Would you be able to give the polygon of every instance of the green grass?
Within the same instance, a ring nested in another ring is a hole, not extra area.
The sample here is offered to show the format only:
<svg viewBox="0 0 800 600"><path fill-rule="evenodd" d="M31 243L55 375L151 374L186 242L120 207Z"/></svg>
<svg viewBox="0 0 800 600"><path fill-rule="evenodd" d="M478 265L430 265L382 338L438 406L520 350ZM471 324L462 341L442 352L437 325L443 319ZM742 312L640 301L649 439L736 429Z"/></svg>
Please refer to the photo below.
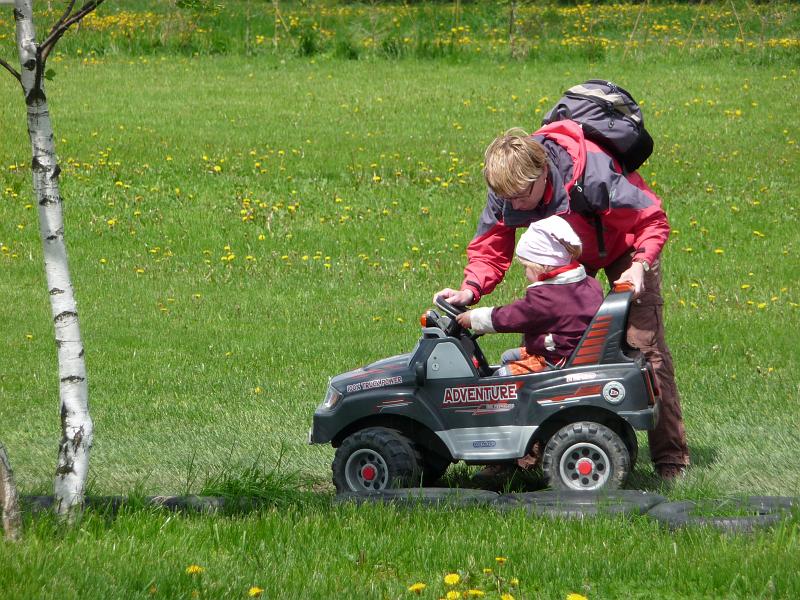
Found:
<svg viewBox="0 0 800 600"><path fill-rule="evenodd" d="M331 49L308 60L287 52L185 57L168 48L141 56L134 50L102 54L96 63L66 53L52 64L59 75L47 84L61 162L70 259L86 349L95 437L90 490L95 494L265 490L278 508L240 517L176 517L146 509L107 519L92 515L76 529L58 533L48 519L28 520L25 543L0 547L0 586L10 597L146 597L152 584L161 597L246 595L249 585L263 586L267 597L402 597L415 580L429 583L429 595L447 571L462 569L476 576L499 555L510 557L509 573L521 580L522 597L561 597L572 591L602 597L796 597L797 520L790 520L773 532L740 539L702 530L672 534L643 519L551 523L477 510L407 513L390 509L328 508L326 498L308 500L296 487L330 493L331 448L305 445L305 435L329 376L412 347L418 335L417 319L439 287L459 284L466 242L471 238L485 193L479 168L484 147L509 126L536 127L543 110L570 84L597 75L617 80L641 99L658 151L641 171L662 196L675 231L664 256L667 334L675 359L694 467L673 489L660 488L643 451L630 485L680 498L795 494L800 490L797 333L798 329L798 128L787 114L799 91L796 51L763 59L731 47L697 58L651 45L623 64L617 55L508 62L502 54L446 60L339 60ZM0 431L24 493L50 491L59 433L56 365L30 174L23 102L10 76L0 80L0 336ZM524 276L514 269L490 300L503 303L520 295ZM484 337L487 353L496 359L514 337ZM202 589L183 571L192 562L206 567Z"/></svg>
<svg viewBox="0 0 800 600"><path fill-rule="evenodd" d="M245 598L252 585L265 589L265 598L408 598L407 587L419 581L430 586L421 597L436 598L444 593L443 575L458 571L474 589L492 590L491 579L482 573L488 567L506 579L519 578L519 588L512 591L515 598L564 598L568 592L582 593L591 598L777 598L791 598L797 595L798 521L787 521L770 532L728 537L704 528L670 533L645 518L590 519L579 522L528 518L522 512L498 513L485 509L410 511L388 507L316 506L301 505L236 517L181 517L159 512L133 511L109 521L93 515L72 531L63 532L47 518L27 523L28 540L17 546L0 546L4 566L0 581L13 597L84 597L89 594L117 598L190 598L194 589L209 598ZM192 576L184 572L189 565L199 565L205 572ZM509 559L502 567L496 565L496 556ZM49 554L54 547L62 551L57 557Z"/></svg>

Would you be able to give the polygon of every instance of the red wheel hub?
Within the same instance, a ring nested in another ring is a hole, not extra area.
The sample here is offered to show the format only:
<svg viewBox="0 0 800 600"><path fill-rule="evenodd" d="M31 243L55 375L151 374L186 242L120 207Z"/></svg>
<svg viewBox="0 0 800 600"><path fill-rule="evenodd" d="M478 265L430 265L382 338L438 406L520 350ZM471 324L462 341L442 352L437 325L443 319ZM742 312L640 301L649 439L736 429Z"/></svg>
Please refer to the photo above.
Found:
<svg viewBox="0 0 800 600"><path fill-rule="evenodd" d="M594 468L594 464L592 460L587 458L583 458L578 461L576 466L578 471L581 476L586 476L592 473Z"/></svg>
<svg viewBox="0 0 800 600"><path fill-rule="evenodd" d="M377 472L375 468L371 465L367 465L362 468L361 474L362 478L366 481L371 481L375 479Z"/></svg>

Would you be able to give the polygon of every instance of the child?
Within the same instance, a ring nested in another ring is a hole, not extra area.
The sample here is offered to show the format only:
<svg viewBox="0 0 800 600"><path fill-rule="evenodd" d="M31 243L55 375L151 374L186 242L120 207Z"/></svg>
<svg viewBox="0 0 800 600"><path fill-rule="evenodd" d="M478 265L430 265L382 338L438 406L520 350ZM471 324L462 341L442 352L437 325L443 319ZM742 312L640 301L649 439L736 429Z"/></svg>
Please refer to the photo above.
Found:
<svg viewBox="0 0 800 600"><path fill-rule="evenodd" d="M516 258L526 267L525 274L530 282L525 297L505 306L475 308L456 317L462 326L471 328L475 333L495 333L520 332L524 334L524 347L508 350L502 356L503 367L496 374L501 375L521 374L546 370L548 363L558 366L563 365L576 347L603 300L603 289L594 278L587 275L583 266L575 260L581 253L580 239L570 225L561 217L552 216L531 224L521 237L516 247Z"/></svg>

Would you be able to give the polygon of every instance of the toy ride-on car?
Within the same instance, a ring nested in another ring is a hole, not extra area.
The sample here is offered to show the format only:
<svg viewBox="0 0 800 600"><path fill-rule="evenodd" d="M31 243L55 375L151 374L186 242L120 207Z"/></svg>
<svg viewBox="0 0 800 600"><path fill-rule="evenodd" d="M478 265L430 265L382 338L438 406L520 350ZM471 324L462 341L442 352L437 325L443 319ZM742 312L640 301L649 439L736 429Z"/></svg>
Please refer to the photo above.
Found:
<svg viewBox="0 0 800 600"><path fill-rule="evenodd" d="M459 461L480 465L510 463L528 454L536 441L541 444L543 475L550 487L575 490L615 489L622 485L634 466L638 450L635 431L654 428L657 412L657 390L652 366L624 340L632 290L617 287L607 295L577 347L563 367L522 375L497 376L478 345L477 335L461 327L454 317L464 310L439 299L435 303L443 315L432 309L422 316L422 335L412 352L392 357L331 378L323 403L315 410L309 443L330 443L336 450L332 468L336 491L370 491L432 484L442 476L450 464Z"/></svg>

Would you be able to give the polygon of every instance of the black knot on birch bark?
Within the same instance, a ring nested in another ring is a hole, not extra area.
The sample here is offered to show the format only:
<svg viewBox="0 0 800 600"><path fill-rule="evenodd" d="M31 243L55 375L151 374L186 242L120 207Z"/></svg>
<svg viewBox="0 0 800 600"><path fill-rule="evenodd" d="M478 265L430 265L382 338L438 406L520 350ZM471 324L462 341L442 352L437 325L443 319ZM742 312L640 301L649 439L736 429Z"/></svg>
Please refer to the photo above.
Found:
<svg viewBox="0 0 800 600"><path fill-rule="evenodd" d="M24 13L15 8L13 12L13 14L15 21L19 21L25 18L25 17Z"/></svg>
<svg viewBox="0 0 800 600"><path fill-rule="evenodd" d="M58 228L54 233L47 236L45 237L46 241L54 241L63 238L64 233L64 229L62 228Z"/></svg>
<svg viewBox="0 0 800 600"><path fill-rule="evenodd" d="M77 451L80 446L82 442L83 434L83 428L81 428L76 432L72 441L73 451Z"/></svg>
<svg viewBox="0 0 800 600"><path fill-rule="evenodd" d="M38 160L38 157L34 156L32 160L31 167L33 172L36 173L46 170L46 166Z"/></svg>
<svg viewBox="0 0 800 600"><path fill-rule="evenodd" d="M56 475L62 476L72 474L74 471L74 467L72 462L68 462L63 465L58 466L56 470Z"/></svg>
<svg viewBox="0 0 800 600"><path fill-rule="evenodd" d="M26 99L26 105L30 106L40 102L46 102L46 97L42 89L37 87L33 89L27 94Z"/></svg>
<svg viewBox="0 0 800 600"><path fill-rule="evenodd" d="M57 196L49 195L44 195L39 202L39 205L41 206L58 205L61 201L60 197L56 195Z"/></svg>
<svg viewBox="0 0 800 600"><path fill-rule="evenodd" d="M62 323L68 319L77 318L78 316L77 312L73 311L64 311L54 317L54 323L58 324Z"/></svg>
<svg viewBox="0 0 800 600"><path fill-rule="evenodd" d="M51 296L63 294L64 292L64 290L57 288L53 288L48 291Z"/></svg>
<svg viewBox="0 0 800 600"><path fill-rule="evenodd" d="M57 163L50 176L50 180L54 180L58 178L61 172L60 164L59 166Z"/></svg>
<svg viewBox="0 0 800 600"><path fill-rule="evenodd" d="M85 381L85 378L80 376L75 375L71 375L60 379L61 383L79 383Z"/></svg>

